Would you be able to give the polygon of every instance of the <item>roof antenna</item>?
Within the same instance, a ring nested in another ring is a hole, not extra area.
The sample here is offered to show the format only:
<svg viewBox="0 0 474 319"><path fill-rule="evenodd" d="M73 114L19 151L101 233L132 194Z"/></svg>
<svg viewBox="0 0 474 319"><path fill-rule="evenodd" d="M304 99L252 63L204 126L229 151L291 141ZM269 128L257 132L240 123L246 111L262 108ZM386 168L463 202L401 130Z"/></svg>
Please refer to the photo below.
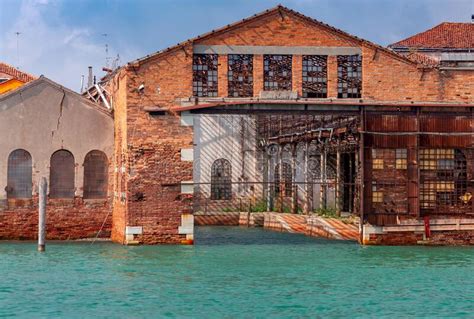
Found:
<svg viewBox="0 0 474 319"><path fill-rule="evenodd" d="M22 32L17 31L16 33L15 31L17 43L17 69L21 68L20 67L20 60L19 43L19 37L21 33Z"/></svg>
<svg viewBox="0 0 474 319"><path fill-rule="evenodd" d="M109 67L109 63L108 48L107 38L108 34L107 33L103 33L102 36L104 36L105 40L105 67L107 68Z"/></svg>

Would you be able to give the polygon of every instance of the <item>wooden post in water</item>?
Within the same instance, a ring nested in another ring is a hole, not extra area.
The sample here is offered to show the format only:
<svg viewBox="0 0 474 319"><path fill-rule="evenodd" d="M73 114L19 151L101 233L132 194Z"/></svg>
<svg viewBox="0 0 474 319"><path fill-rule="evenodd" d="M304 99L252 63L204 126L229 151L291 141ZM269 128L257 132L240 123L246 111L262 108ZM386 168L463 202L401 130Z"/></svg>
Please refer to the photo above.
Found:
<svg viewBox="0 0 474 319"><path fill-rule="evenodd" d="M47 193L47 181L45 177L42 177L40 181L39 190L39 210L38 233L38 252L44 252L45 250L46 225L46 205L47 197L46 199Z"/></svg>

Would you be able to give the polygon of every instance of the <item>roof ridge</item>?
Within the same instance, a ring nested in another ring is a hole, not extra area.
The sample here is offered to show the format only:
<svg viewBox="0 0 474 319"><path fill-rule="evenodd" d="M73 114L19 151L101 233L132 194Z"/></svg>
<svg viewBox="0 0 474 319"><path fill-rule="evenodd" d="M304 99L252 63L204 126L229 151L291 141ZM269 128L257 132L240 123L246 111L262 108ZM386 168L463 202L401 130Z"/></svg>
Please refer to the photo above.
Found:
<svg viewBox="0 0 474 319"><path fill-rule="evenodd" d="M319 25L339 34L340 35L352 40L369 45L379 50L381 50L393 56L402 61L412 64L417 64L417 63L394 51L365 39L358 37L347 32L303 14L280 4L232 23L222 27L215 29L192 38L190 38L177 44L135 60L129 62L125 65L130 65L144 61L188 44L205 38L214 35L219 32L223 32L247 22L275 12L281 10L294 15L300 18Z"/></svg>

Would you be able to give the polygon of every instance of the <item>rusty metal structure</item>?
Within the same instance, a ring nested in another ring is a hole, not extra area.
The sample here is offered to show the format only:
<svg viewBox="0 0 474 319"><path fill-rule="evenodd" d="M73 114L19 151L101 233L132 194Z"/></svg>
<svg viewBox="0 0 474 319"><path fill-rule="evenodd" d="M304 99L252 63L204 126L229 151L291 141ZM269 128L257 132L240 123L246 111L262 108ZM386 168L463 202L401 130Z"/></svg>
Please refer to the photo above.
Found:
<svg viewBox="0 0 474 319"><path fill-rule="evenodd" d="M303 97L308 98L327 98L327 56L315 55L304 55L302 58L302 89Z"/></svg>
<svg viewBox="0 0 474 319"><path fill-rule="evenodd" d="M253 96L253 55L245 54L230 54L228 57L228 92L230 97L249 97Z"/></svg>
<svg viewBox="0 0 474 319"><path fill-rule="evenodd" d="M288 91L292 89L292 55L264 55L264 90L269 91Z"/></svg>

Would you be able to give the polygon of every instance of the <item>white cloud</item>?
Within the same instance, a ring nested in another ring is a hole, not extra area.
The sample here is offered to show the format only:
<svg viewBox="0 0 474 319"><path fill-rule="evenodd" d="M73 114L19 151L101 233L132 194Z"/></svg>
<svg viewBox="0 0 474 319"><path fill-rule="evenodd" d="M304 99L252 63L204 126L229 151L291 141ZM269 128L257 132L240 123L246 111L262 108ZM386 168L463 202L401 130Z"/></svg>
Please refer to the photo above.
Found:
<svg viewBox="0 0 474 319"><path fill-rule="evenodd" d="M99 43L100 35L94 36L97 32L88 28L74 26L65 24L62 19L58 19L58 8L57 4L48 0L26 0L21 3L20 13L15 24L2 36L5 40L3 50L6 62L17 65L17 39L15 32L20 32L19 43L20 68L36 75L42 74L74 90L80 90L80 75L86 73L88 64L94 66L97 74L100 74L99 69L105 58L104 46Z"/></svg>

